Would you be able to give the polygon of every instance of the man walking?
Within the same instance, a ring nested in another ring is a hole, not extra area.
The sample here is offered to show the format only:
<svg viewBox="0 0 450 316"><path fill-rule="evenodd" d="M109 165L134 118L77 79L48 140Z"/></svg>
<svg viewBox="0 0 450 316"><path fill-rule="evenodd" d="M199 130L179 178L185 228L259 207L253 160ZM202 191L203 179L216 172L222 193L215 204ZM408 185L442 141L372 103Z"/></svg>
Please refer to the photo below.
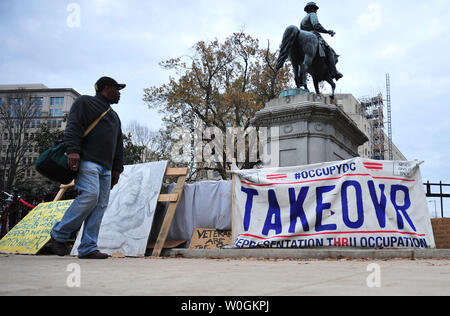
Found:
<svg viewBox="0 0 450 316"><path fill-rule="evenodd" d="M116 112L111 109L111 104L118 104L120 99L120 92L126 85L117 83L114 79L107 77L101 77L95 85L96 97L81 96L74 103L69 114L64 140L70 168L77 173L75 180L75 186L79 194L67 211L61 221L54 226L51 233L51 247L55 254L63 257L69 253L66 243L72 233L80 229L84 221L84 229L82 233L81 243L78 249L78 255L80 259L105 259L109 256L100 252L97 245L99 231L104 213L108 205L110 191L118 181L123 169L123 140L120 120ZM104 113L106 113L93 130L84 138L84 134L88 127Z"/></svg>

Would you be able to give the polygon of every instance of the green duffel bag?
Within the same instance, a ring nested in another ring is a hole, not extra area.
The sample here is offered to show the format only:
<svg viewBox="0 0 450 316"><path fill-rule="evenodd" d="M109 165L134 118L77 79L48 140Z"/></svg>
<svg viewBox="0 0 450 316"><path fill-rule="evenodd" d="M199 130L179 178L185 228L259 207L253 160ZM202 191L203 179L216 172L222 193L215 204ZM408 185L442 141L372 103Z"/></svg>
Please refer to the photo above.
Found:
<svg viewBox="0 0 450 316"><path fill-rule="evenodd" d="M64 143L61 143L56 146L49 149L43 153L38 158L35 163L35 167L38 172L49 179L63 184L70 184L74 180L76 176L76 172L71 170L68 165L68 157L65 151Z"/></svg>
<svg viewBox="0 0 450 316"><path fill-rule="evenodd" d="M71 170L68 165L68 156L65 151L65 147L63 142L56 146L51 148L46 151L36 160L35 165L37 171L44 176L54 181L58 182L62 184L70 184L75 178L77 173ZM109 108L92 123L84 133L85 138L97 125L100 121L112 108Z"/></svg>

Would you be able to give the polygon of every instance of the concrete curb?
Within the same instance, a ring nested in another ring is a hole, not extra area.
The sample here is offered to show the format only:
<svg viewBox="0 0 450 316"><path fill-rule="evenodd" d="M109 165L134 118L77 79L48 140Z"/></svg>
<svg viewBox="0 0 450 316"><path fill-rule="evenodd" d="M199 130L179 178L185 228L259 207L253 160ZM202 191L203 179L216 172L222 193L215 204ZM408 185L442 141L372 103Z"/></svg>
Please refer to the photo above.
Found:
<svg viewBox="0 0 450 316"><path fill-rule="evenodd" d="M241 259L246 258L269 259L286 259L309 260L340 259L367 259L374 260L397 259L450 259L450 249L431 249L423 250L401 249L352 249L330 248L324 249L231 249L209 250L183 249L172 249L163 251L163 256L170 257L178 257L194 259L206 258L215 259Z"/></svg>

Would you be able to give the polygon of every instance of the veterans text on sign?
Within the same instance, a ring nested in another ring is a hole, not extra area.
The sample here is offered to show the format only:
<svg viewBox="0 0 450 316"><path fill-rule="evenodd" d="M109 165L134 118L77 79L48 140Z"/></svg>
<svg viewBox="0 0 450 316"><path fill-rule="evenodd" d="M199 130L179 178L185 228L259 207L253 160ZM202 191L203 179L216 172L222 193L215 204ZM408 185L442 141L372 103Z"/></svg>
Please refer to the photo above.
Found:
<svg viewBox="0 0 450 316"><path fill-rule="evenodd" d="M435 248L434 240L429 213L418 162L378 161L356 158L350 160L305 166L271 169L234 171L233 244L235 248L252 248L256 247L279 248L332 247L341 246L375 248Z"/></svg>

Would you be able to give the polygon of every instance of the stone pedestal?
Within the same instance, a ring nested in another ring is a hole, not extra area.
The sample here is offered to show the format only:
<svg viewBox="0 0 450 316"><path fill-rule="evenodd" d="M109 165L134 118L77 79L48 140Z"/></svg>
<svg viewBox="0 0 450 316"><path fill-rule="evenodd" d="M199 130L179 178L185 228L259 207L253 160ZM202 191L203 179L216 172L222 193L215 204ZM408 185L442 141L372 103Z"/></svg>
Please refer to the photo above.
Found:
<svg viewBox="0 0 450 316"><path fill-rule="evenodd" d="M263 145L267 154L271 156L270 162L265 162L265 167L287 167L350 159L358 156L358 147L362 145L369 140L348 115L343 110L333 103L328 96L309 94L290 94L286 96L271 100L262 111L257 112L253 121L254 126L268 128L267 144Z"/></svg>

